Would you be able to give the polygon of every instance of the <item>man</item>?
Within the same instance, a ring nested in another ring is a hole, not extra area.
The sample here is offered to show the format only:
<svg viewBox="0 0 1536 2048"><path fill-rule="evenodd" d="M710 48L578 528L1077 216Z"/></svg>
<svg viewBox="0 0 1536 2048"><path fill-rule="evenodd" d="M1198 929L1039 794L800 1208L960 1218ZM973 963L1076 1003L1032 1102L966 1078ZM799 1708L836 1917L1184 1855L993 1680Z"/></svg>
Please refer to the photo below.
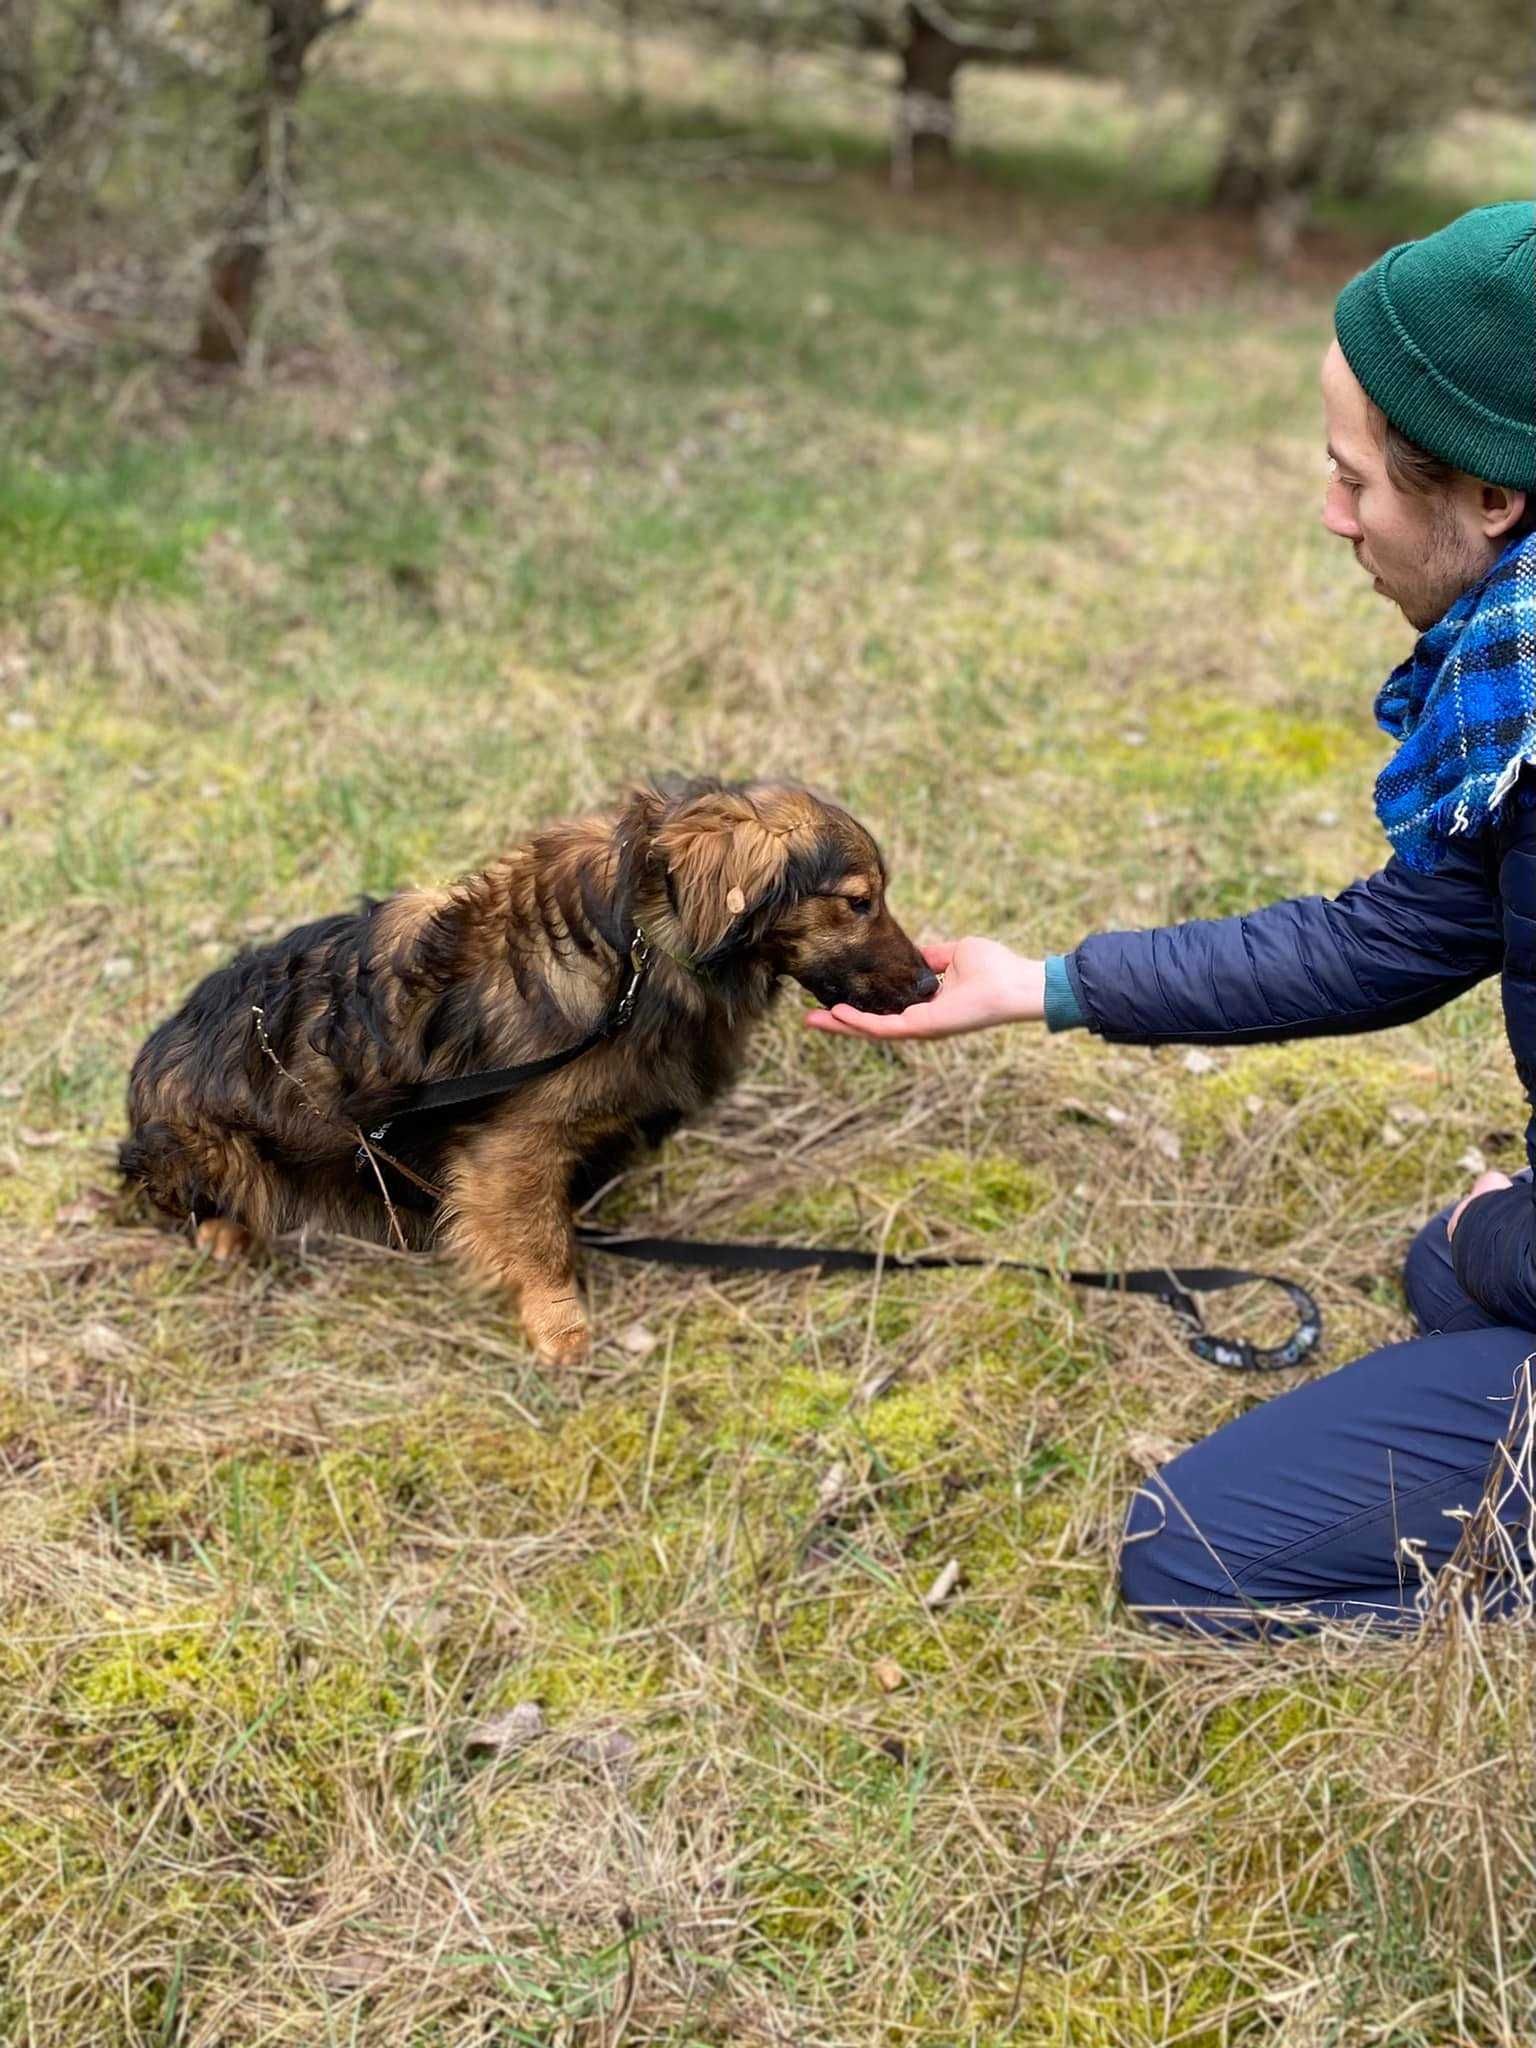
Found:
<svg viewBox="0 0 1536 2048"><path fill-rule="evenodd" d="M1244 1043L1383 1028L1422 1016L1498 971L1516 1067L1533 1103L1526 1150L1536 1164L1536 772L1536 634L1536 207L1524 201L1477 209L1424 240L1395 247L1343 289L1321 375L1330 467L1322 521L1422 636L1377 697L1376 717L1399 745L1376 785L1377 812L1395 851L1384 869L1334 899L1300 898L1235 918L1087 938L1071 954L1035 961L978 936L928 952L945 982L932 1002L885 1018L841 1008L810 1014L813 1027L873 1039L928 1038L1040 1018L1053 1030L1085 1026L1112 1043ZM1127 1528L1120 1579L1131 1604L1163 1622L1239 1636L1324 1618L1412 1623L1417 1577L1404 1546L1440 1566L1483 1492L1521 1363L1536 1350L1536 1197L1530 1177L1488 1172L1417 1235L1404 1271L1407 1297L1422 1333L1258 1406L1179 1457L1136 1494Z"/></svg>

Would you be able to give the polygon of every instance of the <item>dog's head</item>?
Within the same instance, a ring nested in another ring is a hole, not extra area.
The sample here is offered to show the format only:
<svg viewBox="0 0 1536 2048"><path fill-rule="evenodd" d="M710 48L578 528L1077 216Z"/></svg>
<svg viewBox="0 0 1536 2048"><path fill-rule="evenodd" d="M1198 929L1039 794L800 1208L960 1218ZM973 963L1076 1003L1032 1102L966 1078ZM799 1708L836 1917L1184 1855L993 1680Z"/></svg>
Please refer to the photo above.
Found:
<svg viewBox="0 0 1536 2048"><path fill-rule="evenodd" d="M938 979L887 908L885 867L873 838L845 811L794 785L690 783L671 793L646 792L644 875L637 893L653 937L669 952L705 974L748 962L796 979L824 1004L847 1003L868 1011L893 1012L930 998Z"/></svg>

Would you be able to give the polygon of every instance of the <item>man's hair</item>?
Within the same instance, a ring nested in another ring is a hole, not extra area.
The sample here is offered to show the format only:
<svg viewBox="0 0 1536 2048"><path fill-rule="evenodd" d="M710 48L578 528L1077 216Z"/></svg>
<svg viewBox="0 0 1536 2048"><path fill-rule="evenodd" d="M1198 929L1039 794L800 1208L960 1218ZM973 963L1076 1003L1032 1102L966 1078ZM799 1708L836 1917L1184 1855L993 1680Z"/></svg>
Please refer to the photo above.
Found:
<svg viewBox="0 0 1536 2048"><path fill-rule="evenodd" d="M1425 449L1401 432L1372 401L1370 409L1382 448L1388 477L1397 489L1422 497L1438 497L1464 472ZM1520 519L1502 538L1505 544L1536 530L1536 492L1527 493L1525 507Z"/></svg>

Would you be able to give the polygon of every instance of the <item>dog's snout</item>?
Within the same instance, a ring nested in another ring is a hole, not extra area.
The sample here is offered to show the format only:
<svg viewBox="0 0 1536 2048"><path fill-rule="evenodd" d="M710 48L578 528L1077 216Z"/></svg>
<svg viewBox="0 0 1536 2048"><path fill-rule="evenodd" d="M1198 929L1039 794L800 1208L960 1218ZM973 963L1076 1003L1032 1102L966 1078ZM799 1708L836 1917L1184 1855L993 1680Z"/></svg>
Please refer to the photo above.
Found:
<svg viewBox="0 0 1536 2048"><path fill-rule="evenodd" d="M926 1002L936 994L940 986L940 977L930 968L925 965L916 978L914 985L913 1002Z"/></svg>

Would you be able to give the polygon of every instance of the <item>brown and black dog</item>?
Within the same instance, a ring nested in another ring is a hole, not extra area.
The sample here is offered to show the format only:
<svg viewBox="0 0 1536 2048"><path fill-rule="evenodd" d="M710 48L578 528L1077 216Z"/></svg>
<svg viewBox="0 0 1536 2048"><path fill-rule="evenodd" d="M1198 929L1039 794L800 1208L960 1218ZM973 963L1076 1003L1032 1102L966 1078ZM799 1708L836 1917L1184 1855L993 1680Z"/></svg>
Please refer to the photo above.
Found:
<svg viewBox="0 0 1536 2048"><path fill-rule="evenodd" d="M874 840L848 813L795 785L701 782L636 790L615 812L551 826L451 888L410 890L298 929L211 974L145 1044L132 1070L121 1171L217 1256L233 1256L253 1240L304 1227L451 1249L478 1275L515 1292L529 1339L546 1362L577 1361L589 1343L573 1267L573 1190L592 1185L636 1142L656 1140L713 1099L734 1079L751 1029L788 975L822 1001L891 1012L933 995L938 981L885 904L886 870ZM398 1122L370 1160L359 1139L388 1121L417 1084L535 1060L577 1042L602 1022L628 979L637 934L651 953L628 1026L565 1067L492 1102Z"/></svg>

